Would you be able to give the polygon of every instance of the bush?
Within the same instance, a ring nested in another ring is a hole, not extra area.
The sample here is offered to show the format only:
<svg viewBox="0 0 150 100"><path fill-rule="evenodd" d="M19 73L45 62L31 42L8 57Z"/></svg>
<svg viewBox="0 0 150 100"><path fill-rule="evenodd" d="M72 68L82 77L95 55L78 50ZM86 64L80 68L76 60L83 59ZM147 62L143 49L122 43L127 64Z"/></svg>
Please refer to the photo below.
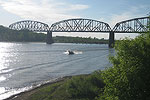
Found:
<svg viewBox="0 0 150 100"><path fill-rule="evenodd" d="M102 72L102 77L104 80L105 86L103 92L98 99L99 100L150 100L150 56L150 35L148 32L147 34L143 34L134 39L127 39L127 38L123 40L118 42L115 46L116 52L117 53L114 57L110 57L110 61L112 62L113 65L114 66Z"/></svg>
<svg viewBox="0 0 150 100"><path fill-rule="evenodd" d="M104 84L101 79L100 75L100 71L98 72L91 73L93 74L86 77L84 76L75 77L68 81L67 85L67 89L66 89L68 93L69 93L72 98L76 98L78 99L82 98L83 100L83 98L87 100L92 100L97 96L100 94L100 89L104 87Z"/></svg>

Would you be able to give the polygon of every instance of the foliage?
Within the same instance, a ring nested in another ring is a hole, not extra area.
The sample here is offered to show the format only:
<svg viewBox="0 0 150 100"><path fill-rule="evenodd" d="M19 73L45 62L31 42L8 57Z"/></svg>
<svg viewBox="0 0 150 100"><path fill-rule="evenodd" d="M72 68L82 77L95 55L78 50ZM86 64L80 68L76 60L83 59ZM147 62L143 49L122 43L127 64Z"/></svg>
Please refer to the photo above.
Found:
<svg viewBox="0 0 150 100"><path fill-rule="evenodd" d="M100 39L96 38L90 38L92 37L87 38L79 37L69 37L61 36L57 36L53 38L54 42L57 43L85 43L92 44L90 43L94 44L92 43L97 44L108 44L108 40L104 40L104 38Z"/></svg>
<svg viewBox="0 0 150 100"><path fill-rule="evenodd" d="M0 26L0 41L16 42L41 42L46 40L45 37L46 39L46 34L41 33L37 33L39 34L26 30L20 30L22 31L12 30L2 26Z"/></svg>
<svg viewBox="0 0 150 100"><path fill-rule="evenodd" d="M134 39L125 39L116 43L115 48L117 53L116 56L110 58L111 63L112 61L113 67L107 69L101 74L104 82L106 84L103 90L103 94L100 94L100 97L96 99L101 100L150 100L150 73L150 64L149 66L150 58L150 34L149 33L145 34L142 34Z"/></svg>
<svg viewBox="0 0 150 100"><path fill-rule="evenodd" d="M43 88L38 89L38 91L37 91L33 94L30 96L25 98L27 99L24 100L47 100L50 96L51 92L52 94L54 90L55 92L55 89L59 87L59 86L63 84L63 82L58 82L60 83L57 83L43 87Z"/></svg>
<svg viewBox="0 0 150 100"><path fill-rule="evenodd" d="M93 99L101 93L100 88L103 88L104 86L104 84L101 79L100 74L102 72L98 71L88 75L80 75L71 77L67 77L62 81L49 85L44 86L37 89L35 89L32 91L27 92L27 95L26 93L21 96L19 96L14 100L21 100L19 99L26 100L95 100Z"/></svg>
<svg viewBox="0 0 150 100"><path fill-rule="evenodd" d="M78 98L76 99L82 98L82 99L84 98L88 100L94 100L95 97L99 95L99 93L101 93L100 89L104 87L104 84L101 79L100 72L99 70L98 72L94 72L94 73L86 77L84 76L77 77L73 77L72 79L68 81L67 86L67 90L69 94L70 94L72 98Z"/></svg>

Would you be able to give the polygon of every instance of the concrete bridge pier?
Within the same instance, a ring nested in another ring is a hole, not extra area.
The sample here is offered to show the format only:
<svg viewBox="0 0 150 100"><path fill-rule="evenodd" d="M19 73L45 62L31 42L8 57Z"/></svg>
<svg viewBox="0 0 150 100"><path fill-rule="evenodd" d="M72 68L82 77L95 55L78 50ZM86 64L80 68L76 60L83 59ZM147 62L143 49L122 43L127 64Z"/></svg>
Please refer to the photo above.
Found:
<svg viewBox="0 0 150 100"><path fill-rule="evenodd" d="M112 30L109 34L109 48L113 48L114 46L114 41L115 43L114 38L114 32Z"/></svg>
<svg viewBox="0 0 150 100"><path fill-rule="evenodd" d="M52 31L47 31L46 43L48 44L52 44L53 42L52 35Z"/></svg>

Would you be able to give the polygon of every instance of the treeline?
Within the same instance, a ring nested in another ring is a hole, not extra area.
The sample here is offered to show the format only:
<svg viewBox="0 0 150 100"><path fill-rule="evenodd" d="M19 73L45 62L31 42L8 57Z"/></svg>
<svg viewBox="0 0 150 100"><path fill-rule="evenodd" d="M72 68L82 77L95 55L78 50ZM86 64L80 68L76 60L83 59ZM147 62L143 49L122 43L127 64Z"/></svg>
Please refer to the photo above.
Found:
<svg viewBox="0 0 150 100"><path fill-rule="evenodd" d="M1 26L0 27L0 41L3 42L44 42L46 39L46 34L40 33L30 32L32 31L26 30L20 30L22 31L12 30L11 29Z"/></svg>
<svg viewBox="0 0 150 100"><path fill-rule="evenodd" d="M46 34L42 33L37 33L27 30L23 30L19 31L15 30L12 30L6 27L0 26L0 42L46 42ZM88 43L92 44L90 43L94 44L92 43L97 44L107 44L108 42L108 40L104 40L104 38L100 39L96 38L90 38L92 37L87 38L77 37L71 37L59 36L55 36L57 37L53 37L53 42L56 43Z"/></svg>
<svg viewBox="0 0 150 100"><path fill-rule="evenodd" d="M102 39L94 38L88 37L90 38L76 37L69 37L61 36L57 36L53 38L53 39L55 43L82 43L95 44L107 44L108 42L108 40L105 40L103 37Z"/></svg>

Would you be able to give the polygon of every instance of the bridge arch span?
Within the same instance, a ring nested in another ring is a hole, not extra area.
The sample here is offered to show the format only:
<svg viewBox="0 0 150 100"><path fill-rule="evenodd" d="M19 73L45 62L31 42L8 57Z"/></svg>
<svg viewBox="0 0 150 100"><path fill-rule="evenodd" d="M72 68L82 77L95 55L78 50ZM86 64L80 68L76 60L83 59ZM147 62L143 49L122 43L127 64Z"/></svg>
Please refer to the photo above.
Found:
<svg viewBox="0 0 150 100"><path fill-rule="evenodd" d="M116 33L138 33L147 32L148 31L148 27L147 27L150 23L150 17L142 17L140 18L136 18L128 20L123 21L116 24L113 29L112 31Z"/></svg>
<svg viewBox="0 0 150 100"><path fill-rule="evenodd" d="M111 30L110 26L109 25L109 24L99 21L90 19L86 19L79 18L75 19L69 19L60 21L55 23L51 25L50 30L50 31L55 32L110 32Z"/></svg>
<svg viewBox="0 0 150 100"><path fill-rule="evenodd" d="M29 20L23 20L25 21L20 21L12 24L10 25L9 26L10 29L18 30L22 30L26 29L31 31L40 32L45 32L49 31L49 26L46 24L41 22Z"/></svg>

